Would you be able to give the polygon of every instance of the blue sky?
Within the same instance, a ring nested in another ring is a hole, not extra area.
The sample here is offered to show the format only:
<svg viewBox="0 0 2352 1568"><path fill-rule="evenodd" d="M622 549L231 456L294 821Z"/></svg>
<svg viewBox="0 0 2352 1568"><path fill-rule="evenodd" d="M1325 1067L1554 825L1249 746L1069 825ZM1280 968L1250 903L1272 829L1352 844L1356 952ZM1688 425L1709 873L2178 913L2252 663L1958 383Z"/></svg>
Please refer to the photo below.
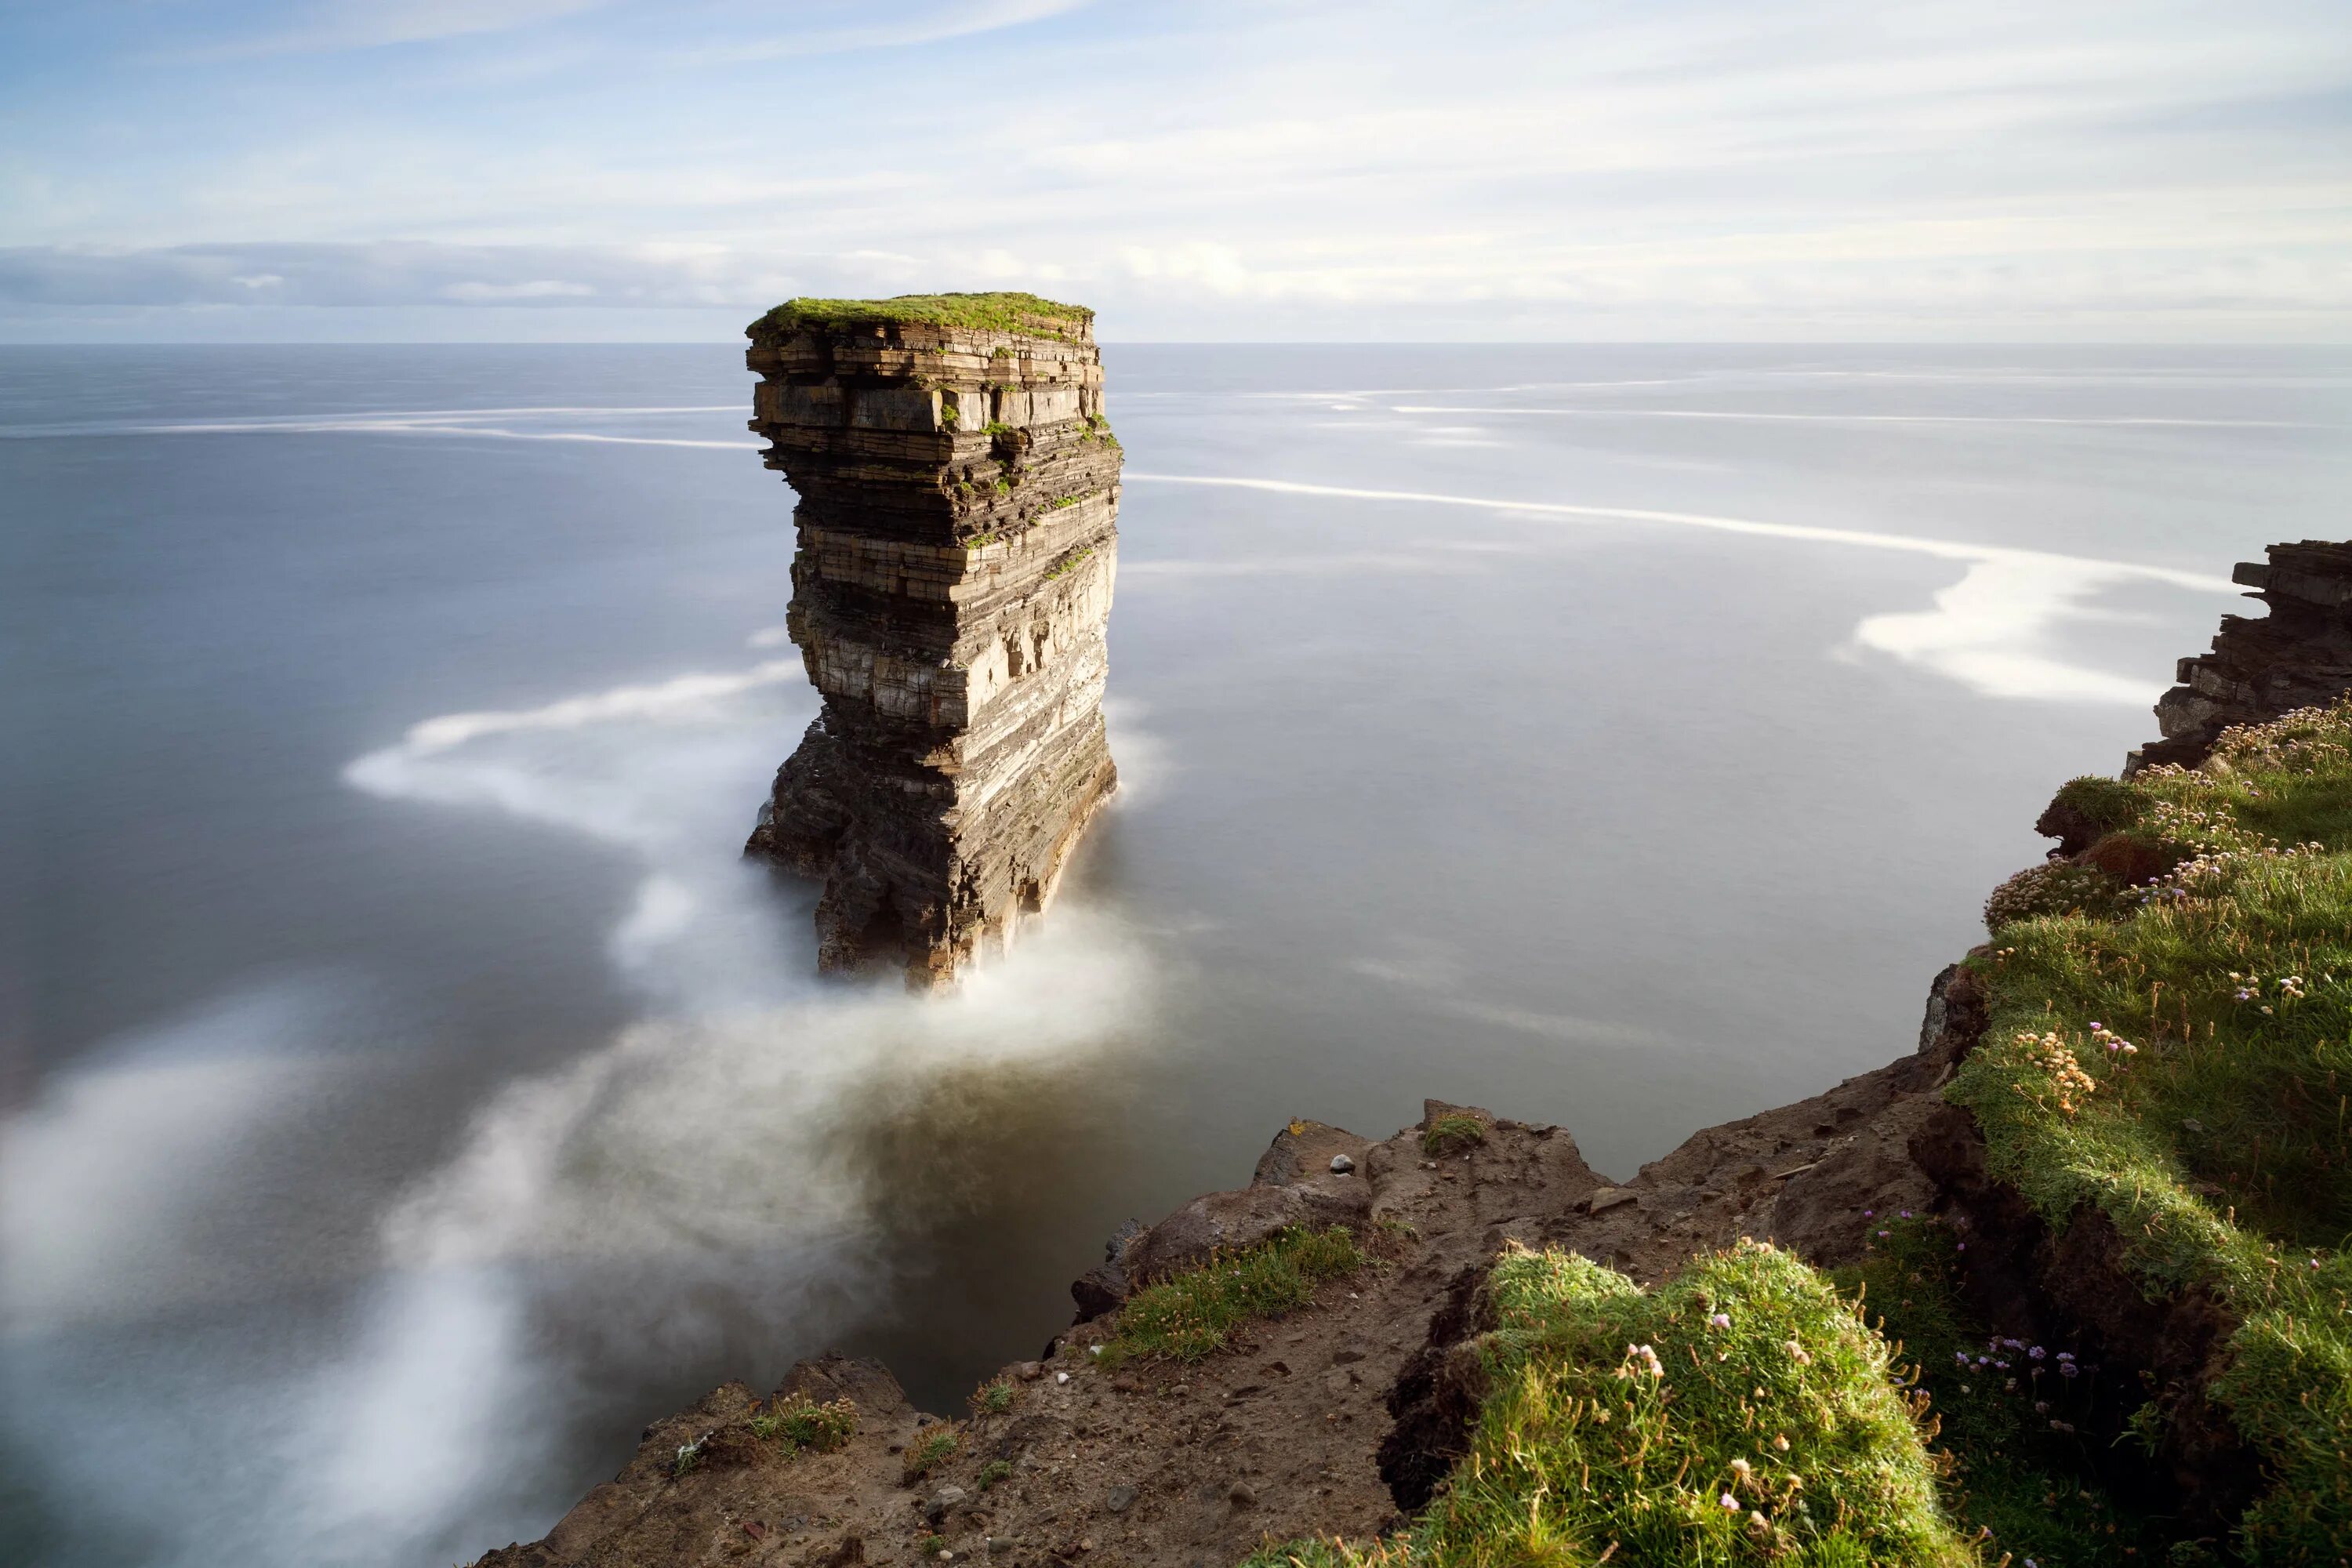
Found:
<svg viewBox="0 0 2352 1568"><path fill-rule="evenodd" d="M2327 3L1590 3L929 0L714 5L704 0L147 0L39 6L0 8L0 340L722 339L784 296L1016 286L1097 305L1109 340L1511 339L2352 340L2352 5Z"/></svg>

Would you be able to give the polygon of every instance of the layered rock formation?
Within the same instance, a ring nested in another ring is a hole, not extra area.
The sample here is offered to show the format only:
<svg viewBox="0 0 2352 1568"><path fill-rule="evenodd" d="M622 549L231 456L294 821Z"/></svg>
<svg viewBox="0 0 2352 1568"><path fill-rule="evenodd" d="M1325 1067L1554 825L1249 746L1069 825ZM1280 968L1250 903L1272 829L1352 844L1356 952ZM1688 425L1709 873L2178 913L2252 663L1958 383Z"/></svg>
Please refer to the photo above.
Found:
<svg viewBox="0 0 2352 1568"><path fill-rule="evenodd" d="M1117 782L1102 717L1121 454L1103 418L1102 373L1089 311L1014 293L788 302L751 326L748 365L761 376L751 428L773 443L764 458L800 495L789 630L824 700L821 713L779 775L746 850L824 882L816 914L822 968L841 971L898 961L916 987L943 984L978 953L1002 945L1050 902L1076 838Z"/></svg>
<svg viewBox="0 0 2352 1568"><path fill-rule="evenodd" d="M2267 618L2224 616L2210 653L2179 660L2176 686L2160 698L2155 710L2163 739L2131 754L2125 776L2157 763L2192 766L2202 761L2225 728L2265 721L2302 707L2326 704L2352 688L2352 543L2306 541L2267 546L2268 563L2239 563L2231 576L2269 605Z"/></svg>

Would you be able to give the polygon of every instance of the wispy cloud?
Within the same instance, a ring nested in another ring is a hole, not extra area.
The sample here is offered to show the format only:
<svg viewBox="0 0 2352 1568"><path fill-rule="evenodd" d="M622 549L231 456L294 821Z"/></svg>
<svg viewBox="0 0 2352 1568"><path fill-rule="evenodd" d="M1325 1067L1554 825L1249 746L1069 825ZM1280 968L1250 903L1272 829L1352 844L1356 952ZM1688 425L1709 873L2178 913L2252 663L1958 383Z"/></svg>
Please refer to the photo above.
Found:
<svg viewBox="0 0 2352 1568"><path fill-rule="evenodd" d="M199 59L227 60L279 55L331 52L428 42L517 30L588 12L613 4L614 0L323 0L295 14L275 29L216 44L195 52Z"/></svg>
<svg viewBox="0 0 2352 1568"><path fill-rule="evenodd" d="M2303 337L2352 329L2352 16L2289 0L2251 0L2226 17L2182 0L2095 0L2023 16L1948 0L1860 14L1847 5L1531 7L1496 0L1120 7L1053 0L823 0L748 16L716 0L524 0L269 9L247 35L171 39L176 69L126 64L100 28L53 58L27 56L0 173L0 243L18 247L6 297L37 314L131 302L359 309L400 299L501 310L700 308L730 314L790 292L1011 285L1085 296L1124 337ZM293 244L347 247L289 270L270 251ZM251 50L309 50L299 72ZM449 246L448 264L391 247ZM218 279L185 276L236 251Z"/></svg>
<svg viewBox="0 0 2352 1568"><path fill-rule="evenodd" d="M963 3L929 4L898 15L867 4L804 7L800 25L789 31L722 46L710 54L736 60L837 54L859 50L898 47L962 38L1050 18L1080 9L1093 0L967 0Z"/></svg>

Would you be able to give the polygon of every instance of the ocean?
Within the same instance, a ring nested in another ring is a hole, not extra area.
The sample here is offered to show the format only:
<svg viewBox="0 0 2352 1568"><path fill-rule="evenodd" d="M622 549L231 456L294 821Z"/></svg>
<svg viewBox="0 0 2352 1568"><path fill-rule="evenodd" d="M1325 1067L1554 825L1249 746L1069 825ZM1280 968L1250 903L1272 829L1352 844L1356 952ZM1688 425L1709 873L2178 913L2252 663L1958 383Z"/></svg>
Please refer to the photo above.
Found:
<svg viewBox="0 0 2352 1568"><path fill-rule="evenodd" d="M758 803L816 706L782 627L793 500L745 431L751 381L730 346L0 348L0 1556L29 1565L414 1564L535 1537L633 1451L640 1427L730 1377L762 1386L822 1348L881 1355L933 1410L1067 1323L1066 1287L1118 1223L1232 1184L1292 1115L1385 1136L1433 1096L1569 1127L1596 1167L1623 1177L1696 1128L1805 1095L1910 1048L1929 979L1978 939L1985 892L2042 852L2030 825L2054 786L2155 736L2148 703L2233 608L2229 569L2272 540L2341 536L2352 488L2352 351L2154 348L1109 345L1109 413L1128 456L1108 714L1122 793L1092 830L1044 932L943 1000L814 976L813 894L739 860Z"/></svg>

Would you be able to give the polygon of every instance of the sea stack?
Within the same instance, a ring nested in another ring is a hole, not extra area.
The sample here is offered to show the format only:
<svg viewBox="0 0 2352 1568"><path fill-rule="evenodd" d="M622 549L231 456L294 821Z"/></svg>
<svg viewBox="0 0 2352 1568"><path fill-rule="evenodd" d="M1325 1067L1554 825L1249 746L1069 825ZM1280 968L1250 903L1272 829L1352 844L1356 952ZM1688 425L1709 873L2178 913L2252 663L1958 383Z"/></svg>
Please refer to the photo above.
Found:
<svg viewBox="0 0 2352 1568"><path fill-rule="evenodd" d="M2126 777L2150 764L2193 766L2203 761L2225 728L2267 721L2299 708L2325 705L2352 689L2352 543L2307 541L2266 546L2267 563L2239 563L2231 578L2270 606L2265 618L2224 616L2209 654L2179 659L2176 685L2158 700L2155 710L2162 738L2130 754Z"/></svg>
<svg viewBox="0 0 2352 1568"><path fill-rule="evenodd" d="M779 773L746 850L824 883L816 912L820 968L843 972L902 963L910 987L937 988L1045 910L1083 828L1117 783L1102 716L1122 454L1104 418L1101 367L1089 310L1014 292L788 301L750 326L749 367L760 376L751 428L772 443L763 458L799 494L788 629L822 698L822 711Z"/></svg>

